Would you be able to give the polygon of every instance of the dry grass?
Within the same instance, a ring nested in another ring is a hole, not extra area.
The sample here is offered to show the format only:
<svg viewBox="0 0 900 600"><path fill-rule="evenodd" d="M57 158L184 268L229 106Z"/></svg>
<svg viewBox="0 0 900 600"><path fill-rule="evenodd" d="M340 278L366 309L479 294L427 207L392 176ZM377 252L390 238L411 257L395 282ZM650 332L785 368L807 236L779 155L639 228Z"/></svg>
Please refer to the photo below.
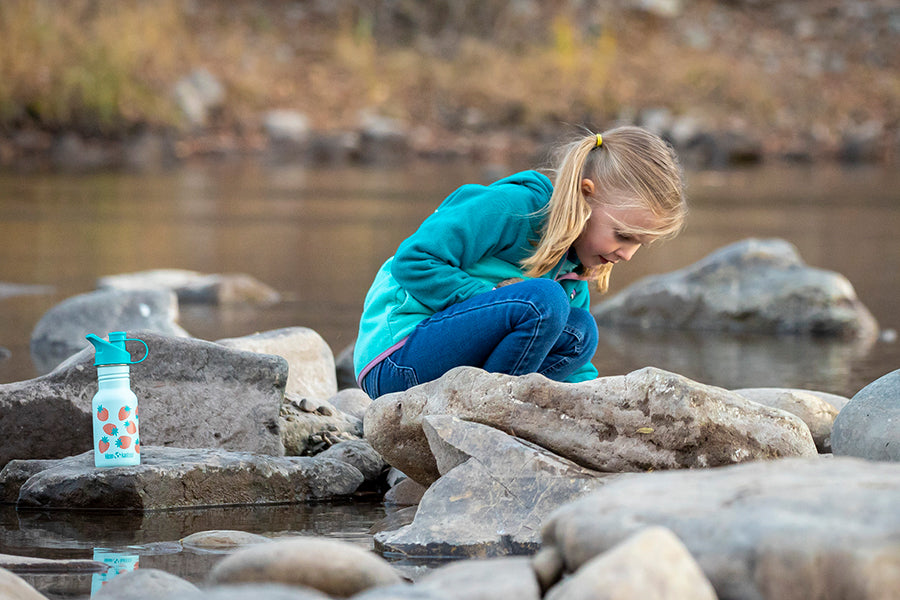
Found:
<svg viewBox="0 0 900 600"><path fill-rule="evenodd" d="M689 49L668 22L626 12L607 15L602 27L586 27L573 12L561 9L542 19L543 30L529 29L525 37L509 27L491 38L461 32L447 40L434 41L424 35L398 43L377 34L372 14L348 9L323 18L293 15L282 2L175 0L4 0L0 5L0 128L11 129L32 123L48 129L72 128L115 134L140 124L181 126L171 93L176 82L196 67L206 67L224 83L229 97L219 125L253 127L266 108L293 108L308 114L318 129L349 127L363 108L443 128L538 127L549 121L603 124L644 107L667 107L676 114L694 112L715 123L738 119L765 133L834 126L842 120L896 122L900 117L900 76L892 64L882 69L854 65L839 75L810 76L792 50L790 35L776 29L763 31L746 15L736 14L734 28L705 49ZM773 52L782 46L776 73L758 60L751 45L764 43ZM698 2L699 10L716 4ZM491 18L504 18L498 8Z"/></svg>

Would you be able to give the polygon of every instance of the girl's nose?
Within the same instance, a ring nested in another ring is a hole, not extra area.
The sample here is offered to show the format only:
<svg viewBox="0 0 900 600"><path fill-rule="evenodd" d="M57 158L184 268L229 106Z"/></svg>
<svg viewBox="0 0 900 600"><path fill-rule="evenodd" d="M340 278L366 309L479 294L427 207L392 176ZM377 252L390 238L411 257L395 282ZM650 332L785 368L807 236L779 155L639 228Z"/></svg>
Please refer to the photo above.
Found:
<svg viewBox="0 0 900 600"><path fill-rule="evenodd" d="M621 247L617 250L616 254L621 260L628 261L630 260L640 246L640 244L629 244L629 245Z"/></svg>

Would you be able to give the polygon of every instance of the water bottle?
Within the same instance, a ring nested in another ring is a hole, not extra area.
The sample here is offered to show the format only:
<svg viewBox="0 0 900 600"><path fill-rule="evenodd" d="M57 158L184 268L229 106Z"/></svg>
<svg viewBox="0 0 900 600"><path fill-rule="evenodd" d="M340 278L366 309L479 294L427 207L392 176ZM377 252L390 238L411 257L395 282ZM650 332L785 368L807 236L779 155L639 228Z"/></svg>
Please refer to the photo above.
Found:
<svg viewBox="0 0 900 600"><path fill-rule="evenodd" d="M130 388L130 365L139 363L146 359L149 353L146 343L138 339L129 339L126 332L110 332L107 341L92 333L85 337L95 348L95 366L97 366L99 388L92 401L93 439L94 461L96 467L132 466L140 464L140 445L137 397ZM144 345L145 355L138 361L133 361L125 346L125 341L137 341Z"/></svg>

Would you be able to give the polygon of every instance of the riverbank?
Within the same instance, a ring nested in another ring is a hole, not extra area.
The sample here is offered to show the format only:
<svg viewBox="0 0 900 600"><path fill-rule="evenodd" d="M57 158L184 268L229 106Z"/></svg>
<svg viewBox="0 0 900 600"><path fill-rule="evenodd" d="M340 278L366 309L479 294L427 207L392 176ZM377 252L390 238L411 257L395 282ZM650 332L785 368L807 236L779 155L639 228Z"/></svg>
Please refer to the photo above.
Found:
<svg viewBox="0 0 900 600"><path fill-rule="evenodd" d="M189 161L244 157L325 164L398 162L414 157L499 163L541 155L548 144L582 124L598 130L623 122L645 125L670 138L688 166L717 167L772 161L894 163L900 148L900 8L883 0L805 2L615 1L600 4L565 2L549 7L530 2L430 3L428 8L370 2L274 3L246 0L234 3L168 0L150 5L83 0L61 6L21 0L0 8L0 35L6 49L0 73L0 168L91 170L114 168L154 169Z"/></svg>

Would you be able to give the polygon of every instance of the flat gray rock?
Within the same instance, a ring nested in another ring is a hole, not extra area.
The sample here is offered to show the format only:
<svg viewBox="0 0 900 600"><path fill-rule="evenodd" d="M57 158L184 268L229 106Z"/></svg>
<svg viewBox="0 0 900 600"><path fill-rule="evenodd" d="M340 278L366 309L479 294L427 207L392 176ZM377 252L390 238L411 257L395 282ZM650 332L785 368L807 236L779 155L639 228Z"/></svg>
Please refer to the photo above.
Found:
<svg viewBox="0 0 900 600"><path fill-rule="evenodd" d="M872 460L893 461L900 461L900 368L883 376L860 390L840 412L834 422L832 436L832 447L834 455L854 456Z"/></svg>
<svg viewBox="0 0 900 600"><path fill-rule="evenodd" d="M188 333L176 323L179 314L176 296L169 290L146 290L106 290L91 292L71 297L53 307L42 316L32 331L30 345L33 362L40 373L47 373L69 357L90 345L84 338L88 332L104 337L111 331L148 331L175 337L189 337Z"/></svg>
<svg viewBox="0 0 900 600"><path fill-rule="evenodd" d="M170 337L148 332L128 334L146 342L150 351L148 360L130 367L131 387L137 396L140 413L140 438L143 445L170 446L185 448L217 448L283 456L279 418L288 371L287 363L280 357L235 350L197 339ZM64 458L92 448L91 401L98 388L93 348L86 348L48 374L31 380L0 385L0 466L13 459Z"/></svg>
<svg viewBox="0 0 900 600"><path fill-rule="evenodd" d="M399 529L375 534L375 546L378 551L406 555L470 557L500 556L535 552L540 546L539 534L543 519L558 507L602 485L608 476L581 467L546 450L487 426L444 415L425 417L426 433L443 474L422 496L412 523Z"/></svg>
<svg viewBox="0 0 900 600"><path fill-rule="evenodd" d="M17 506L23 508L152 510L206 506L255 505L271 503L291 503L349 495L364 481L360 472L352 466L337 460L302 457L280 457L212 449L186 449L150 446L141 448L141 465L128 467L94 468L92 451L57 461L51 466L32 475L24 481L7 478L7 470L0 472L0 483L3 487L20 485Z"/></svg>
<svg viewBox="0 0 900 600"><path fill-rule="evenodd" d="M808 427L795 415L755 403L721 388L705 385L666 371L649 367L623 376L604 377L576 384L554 382L536 373L517 377L490 373L469 366L451 370L441 378L400 393L385 395L374 401L366 413L364 423L365 437L387 462L424 485L429 485L441 474L423 429L424 417L445 414L488 425L528 441L592 470L613 472L720 466L758 459L791 456L815 456L816 449Z"/></svg>
<svg viewBox="0 0 900 600"><path fill-rule="evenodd" d="M888 598L897 587L900 564L900 465L837 457L762 461L723 468L624 475L552 514L543 528L543 552L557 553L568 572L578 571L584 564L647 526L660 525L670 529L685 545L713 585L719 598L806 600L811 597L869 599Z"/></svg>
<svg viewBox="0 0 900 600"><path fill-rule="evenodd" d="M841 274L807 266L793 245L781 239L747 239L721 248L694 264L680 270L639 280L618 294L592 308L592 312L600 325L662 329L691 329L778 334L807 334L851 338L872 338L877 335L878 325L871 313L859 300L850 282Z"/></svg>
<svg viewBox="0 0 900 600"><path fill-rule="evenodd" d="M158 269L133 273L104 276L97 280L97 288L101 290L113 290L128 291L148 289L167 290L174 292L181 303L192 303L222 305L247 304L264 306L280 302L280 295L277 291L248 275L239 273L225 274L206 274L194 271L178 269Z"/></svg>

